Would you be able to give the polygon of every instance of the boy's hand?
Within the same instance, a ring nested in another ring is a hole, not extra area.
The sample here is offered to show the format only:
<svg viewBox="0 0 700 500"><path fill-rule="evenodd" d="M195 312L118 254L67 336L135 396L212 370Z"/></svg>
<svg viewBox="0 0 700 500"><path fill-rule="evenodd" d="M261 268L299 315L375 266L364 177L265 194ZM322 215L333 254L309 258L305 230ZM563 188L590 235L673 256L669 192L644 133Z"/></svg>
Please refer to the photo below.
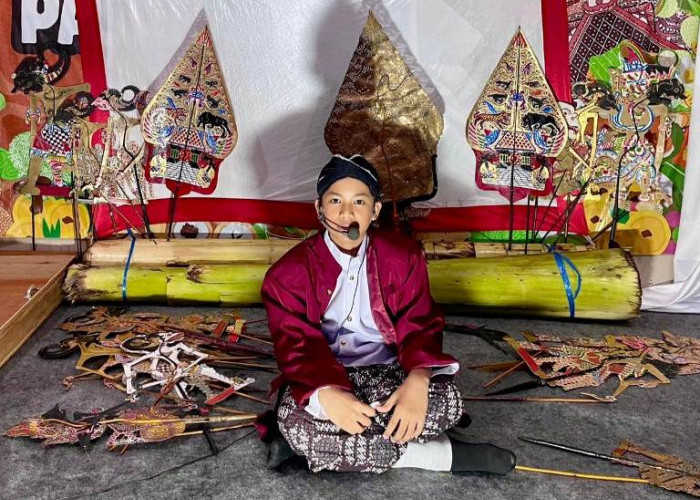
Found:
<svg viewBox="0 0 700 500"><path fill-rule="evenodd" d="M329 387L319 390L319 401L328 418L336 425L350 434L359 434L372 424L370 418L376 416L376 411L368 405L364 404L351 393L344 390L333 387Z"/></svg>
<svg viewBox="0 0 700 500"><path fill-rule="evenodd" d="M427 369L416 369L411 371L404 382L390 397L383 405L376 407L378 411L385 413L394 408L393 414L383 435L385 439L391 438L392 442L403 444L416 438L423 432L428 406L428 391L431 371Z"/></svg>

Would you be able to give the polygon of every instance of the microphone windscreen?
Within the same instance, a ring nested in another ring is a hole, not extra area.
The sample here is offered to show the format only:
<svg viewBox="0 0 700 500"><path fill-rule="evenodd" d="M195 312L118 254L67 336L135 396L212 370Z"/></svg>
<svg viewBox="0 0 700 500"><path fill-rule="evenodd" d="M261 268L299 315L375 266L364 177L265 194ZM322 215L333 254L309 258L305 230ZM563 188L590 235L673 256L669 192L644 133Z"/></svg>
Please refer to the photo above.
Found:
<svg viewBox="0 0 700 500"><path fill-rule="evenodd" d="M354 222L349 225L347 232L347 237L352 240L356 240L359 239L360 233L359 228L359 224L356 222Z"/></svg>

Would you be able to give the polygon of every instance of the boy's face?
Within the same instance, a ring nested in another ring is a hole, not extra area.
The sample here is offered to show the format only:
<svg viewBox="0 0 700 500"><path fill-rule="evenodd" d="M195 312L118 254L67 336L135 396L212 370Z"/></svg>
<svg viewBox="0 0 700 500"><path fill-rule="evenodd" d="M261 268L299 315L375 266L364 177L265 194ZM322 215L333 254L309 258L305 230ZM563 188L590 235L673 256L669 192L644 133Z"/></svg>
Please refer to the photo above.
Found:
<svg viewBox="0 0 700 500"><path fill-rule="evenodd" d="M335 223L346 227L355 221L359 226L360 239L352 240L345 234L335 231L328 231L331 238L340 248L351 250L357 247L362 241L372 221L376 220L382 205L380 201L375 201L367 185L361 181L350 177L346 177L333 183L323 195L320 201L316 199L315 205L318 212L322 212L324 217L331 221L331 227Z"/></svg>

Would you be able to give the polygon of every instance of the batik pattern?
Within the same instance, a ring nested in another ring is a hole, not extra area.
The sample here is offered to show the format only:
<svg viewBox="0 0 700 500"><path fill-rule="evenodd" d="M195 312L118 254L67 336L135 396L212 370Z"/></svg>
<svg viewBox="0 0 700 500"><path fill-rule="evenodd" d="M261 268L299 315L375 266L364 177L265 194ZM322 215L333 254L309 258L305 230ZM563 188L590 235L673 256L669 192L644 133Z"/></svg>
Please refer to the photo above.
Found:
<svg viewBox="0 0 700 500"><path fill-rule="evenodd" d="M380 473L386 471L399 459L406 449L406 444L397 444L382 438L392 414L377 413L371 424L362 434L350 435L331 422L317 419L296 404L287 387L278 410L278 418L280 430L296 453L307 458L311 471L329 470L347 472L365 472ZM463 404L460 392L450 376L435 376L430 382L428 396L428 409L424 429L417 442L428 442L457 424L463 413ZM404 380L407 375L396 362L388 365L375 365L348 369L348 374L353 384L355 396L364 403L385 402Z"/></svg>

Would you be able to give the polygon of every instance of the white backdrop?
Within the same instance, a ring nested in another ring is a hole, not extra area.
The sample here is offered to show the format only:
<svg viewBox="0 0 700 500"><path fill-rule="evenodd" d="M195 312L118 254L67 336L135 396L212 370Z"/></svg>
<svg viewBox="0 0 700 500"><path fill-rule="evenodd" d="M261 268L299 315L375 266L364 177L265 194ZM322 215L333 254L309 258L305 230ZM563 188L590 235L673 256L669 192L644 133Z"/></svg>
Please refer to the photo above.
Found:
<svg viewBox="0 0 700 500"><path fill-rule="evenodd" d="M438 148L438 195L433 201L438 207L506 203L500 195L476 189L474 178L474 156L467 144L464 130L470 109L519 25L543 62L540 0L392 0L364 2L357 0L97 0L108 85L118 88L131 83L143 88L150 86L172 59L202 8L206 14L235 112L240 137L235 150L222 165L215 197L308 201L313 199L316 174L330 154L323 140L323 131L370 8L444 115L446 127Z"/></svg>
<svg viewBox="0 0 700 500"><path fill-rule="evenodd" d="M370 8L445 117L445 129L438 148L438 194L429 204L436 206L461 206L505 203L501 195L477 190L474 180L474 157L464 138L466 117L516 28L520 25L543 65L540 0L254 0L97 0L108 85L118 88L131 83L143 88L156 85L173 60L202 10L207 17L236 115L240 141L231 156L223 163L215 197L305 201L313 199L316 174L329 155L323 139L324 128ZM675 283L644 289L643 305L645 309L700 313L700 145L700 108L693 109L680 234L675 260ZM159 197L169 195L162 186L156 186ZM700 79L697 66L695 81Z"/></svg>

